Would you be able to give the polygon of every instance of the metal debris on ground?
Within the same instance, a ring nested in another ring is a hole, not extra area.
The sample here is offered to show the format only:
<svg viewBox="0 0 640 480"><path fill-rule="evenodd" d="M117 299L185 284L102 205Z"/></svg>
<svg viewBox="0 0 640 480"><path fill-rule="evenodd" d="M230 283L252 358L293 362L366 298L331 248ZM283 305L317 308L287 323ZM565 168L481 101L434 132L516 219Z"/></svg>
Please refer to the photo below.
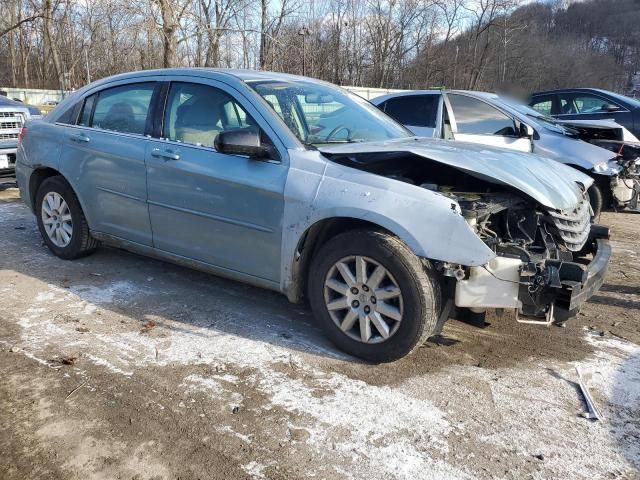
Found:
<svg viewBox="0 0 640 480"><path fill-rule="evenodd" d="M575 369L577 373L578 377L578 384L585 401L585 404L588 409L580 414L585 418L596 420L601 420L602 418L597 408L594 403L589 391L586 386L579 366L576 366Z"/></svg>

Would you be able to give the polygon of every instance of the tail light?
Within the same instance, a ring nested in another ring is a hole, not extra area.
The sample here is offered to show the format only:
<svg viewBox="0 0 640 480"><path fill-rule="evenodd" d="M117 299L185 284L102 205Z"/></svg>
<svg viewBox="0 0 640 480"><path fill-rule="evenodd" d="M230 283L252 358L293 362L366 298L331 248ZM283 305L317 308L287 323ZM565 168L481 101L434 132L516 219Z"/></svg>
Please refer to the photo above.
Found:
<svg viewBox="0 0 640 480"><path fill-rule="evenodd" d="M23 141L26 136L27 131L26 127L22 127L20 132L18 136L18 144L19 144Z"/></svg>

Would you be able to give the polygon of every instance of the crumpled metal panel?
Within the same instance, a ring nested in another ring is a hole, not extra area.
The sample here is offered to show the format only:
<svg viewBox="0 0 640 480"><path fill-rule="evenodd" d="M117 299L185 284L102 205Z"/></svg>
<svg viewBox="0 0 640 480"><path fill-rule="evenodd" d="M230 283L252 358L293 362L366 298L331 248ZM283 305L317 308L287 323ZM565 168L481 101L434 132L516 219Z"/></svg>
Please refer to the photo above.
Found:
<svg viewBox="0 0 640 480"><path fill-rule="evenodd" d="M393 152L404 151L457 168L477 177L492 182L511 186L551 209L563 210L574 207L579 203L582 197L582 190L575 182L582 183L586 189L594 182L590 177L572 168L555 161L535 155L475 144L434 139L412 137L408 139L380 142L356 143L324 146L320 150L329 154L342 154L374 152Z"/></svg>

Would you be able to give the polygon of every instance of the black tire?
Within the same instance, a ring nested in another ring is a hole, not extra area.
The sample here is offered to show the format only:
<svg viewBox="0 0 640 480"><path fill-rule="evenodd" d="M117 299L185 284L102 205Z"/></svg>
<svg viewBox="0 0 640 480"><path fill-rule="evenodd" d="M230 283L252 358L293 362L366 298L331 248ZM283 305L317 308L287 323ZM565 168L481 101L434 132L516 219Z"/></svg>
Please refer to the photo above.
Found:
<svg viewBox="0 0 640 480"><path fill-rule="evenodd" d="M402 242L396 237L382 232L365 230L354 230L336 236L323 245L314 256L310 267L308 296L315 317L331 341L340 349L350 354L372 362L389 362L402 358L424 343L435 330L441 308L441 294L440 283L432 266L424 263ZM401 292L403 309L402 318L393 334L379 343L365 343L349 336L341 330L331 317L325 299L325 281L331 270L339 260L352 256L360 256L367 257L385 268L392 276Z"/></svg>
<svg viewBox="0 0 640 480"><path fill-rule="evenodd" d="M93 252L98 246L99 242L91 236L86 219L78 200L70 185L60 176L54 176L46 179L42 182L37 191L36 196L35 209L38 227L42 237L50 250L57 256L63 259L70 260L85 256ZM50 193L56 193L62 197L68 206L71 217L72 229L71 238L68 245L62 247L55 244L47 233L44 224L42 211L44 198Z"/></svg>
<svg viewBox="0 0 640 480"><path fill-rule="evenodd" d="M601 187L595 182L587 191L592 210L593 210L593 216L594 218L599 216L603 208L604 200L603 193Z"/></svg>

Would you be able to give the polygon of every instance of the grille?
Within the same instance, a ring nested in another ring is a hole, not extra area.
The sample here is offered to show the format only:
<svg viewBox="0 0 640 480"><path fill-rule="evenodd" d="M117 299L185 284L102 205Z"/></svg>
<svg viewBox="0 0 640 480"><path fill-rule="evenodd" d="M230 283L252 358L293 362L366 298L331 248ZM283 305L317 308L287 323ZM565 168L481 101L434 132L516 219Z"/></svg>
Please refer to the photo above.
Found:
<svg viewBox="0 0 640 480"><path fill-rule="evenodd" d="M5 141L9 141L17 139L24 123L23 113L14 111L0 111L0 142Z"/></svg>
<svg viewBox="0 0 640 480"><path fill-rule="evenodd" d="M549 231L560 245L564 245L568 250L576 252L581 250L585 244L589 236L591 220L591 211L589 202L587 196L583 195L581 202L574 208L559 212L548 211L544 218L549 226Z"/></svg>

